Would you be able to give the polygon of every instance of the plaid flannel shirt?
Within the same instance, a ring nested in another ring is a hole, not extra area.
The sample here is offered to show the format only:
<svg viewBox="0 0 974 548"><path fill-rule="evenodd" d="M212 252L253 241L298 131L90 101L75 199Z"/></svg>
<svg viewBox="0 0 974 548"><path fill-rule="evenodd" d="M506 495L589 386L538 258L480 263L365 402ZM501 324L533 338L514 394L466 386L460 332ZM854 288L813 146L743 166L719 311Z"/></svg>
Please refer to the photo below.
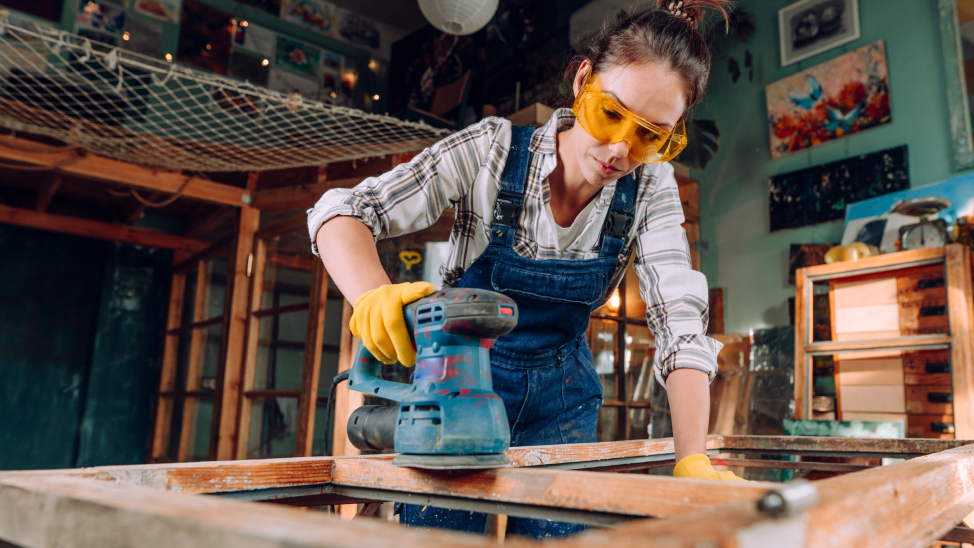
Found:
<svg viewBox="0 0 974 548"><path fill-rule="evenodd" d="M450 240L451 252L440 270L445 282L451 286L487 246L494 202L510 145L512 133L510 120L489 117L436 143L407 162L380 176L368 178L354 188L328 190L307 214L313 253L319 255L314 240L320 225L336 216L353 216L370 228L376 240L412 233L432 225L446 208L455 208L456 218ZM663 383L670 372L679 368L693 368L707 373L712 381L717 371L717 355L723 345L705 335L708 318L708 289L705 275L691 269L688 244L682 225L684 218L673 169L669 164L639 166L635 172L638 182L636 219L614 277L612 288L620 282L633 246L641 296L647 304L646 316L657 346L654 368L658 380ZM574 260L597 258L600 233L616 187L614 182L603 188L579 237L565 249L560 250L553 220L544 208L550 197L547 178L557 165L556 132L572 127L576 119L569 109L558 109L547 124L534 133L530 147L534 155L529 170L524 202L513 249L522 256L537 260L555 259Z"/></svg>

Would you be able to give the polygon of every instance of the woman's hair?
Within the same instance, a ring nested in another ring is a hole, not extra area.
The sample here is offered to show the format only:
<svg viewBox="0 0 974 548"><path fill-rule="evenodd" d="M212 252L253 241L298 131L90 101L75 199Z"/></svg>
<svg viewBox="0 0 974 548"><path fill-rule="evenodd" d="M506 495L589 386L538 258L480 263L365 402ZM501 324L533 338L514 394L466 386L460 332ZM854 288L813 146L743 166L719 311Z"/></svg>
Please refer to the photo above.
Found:
<svg viewBox="0 0 974 548"><path fill-rule="evenodd" d="M586 60L592 64L595 74L613 67L650 63L660 64L677 74L683 83L688 109L702 98L706 87L710 64L710 58L706 42L696 27L704 18L708 9L719 11L729 29L728 15L725 6L730 4L730 0L656 0L656 5L629 13L613 24L606 26L582 52L571 60L565 74L569 84L573 81L580 66Z"/></svg>

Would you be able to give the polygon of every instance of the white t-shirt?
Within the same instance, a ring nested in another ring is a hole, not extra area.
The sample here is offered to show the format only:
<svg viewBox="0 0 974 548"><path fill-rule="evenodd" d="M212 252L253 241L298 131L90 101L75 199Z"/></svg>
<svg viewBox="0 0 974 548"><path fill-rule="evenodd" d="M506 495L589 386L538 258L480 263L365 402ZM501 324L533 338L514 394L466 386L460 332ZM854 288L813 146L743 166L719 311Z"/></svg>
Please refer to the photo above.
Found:
<svg viewBox="0 0 974 548"><path fill-rule="evenodd" d="M570 227L562 227L555 222L549 201L545 203L545 212L551 224L555 229L557 240L557 246L560 251L567 250L576 241L588 222L597 200L593 198L588 204L577 216Z"/></svg>

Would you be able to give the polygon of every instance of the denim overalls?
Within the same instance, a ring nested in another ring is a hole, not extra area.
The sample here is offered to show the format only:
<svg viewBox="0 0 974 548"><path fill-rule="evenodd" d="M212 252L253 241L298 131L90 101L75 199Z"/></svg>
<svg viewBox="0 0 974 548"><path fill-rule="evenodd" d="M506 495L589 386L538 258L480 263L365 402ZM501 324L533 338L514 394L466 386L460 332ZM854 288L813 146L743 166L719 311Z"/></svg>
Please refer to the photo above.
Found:
<svg viewBox="0 0 974 548"><path fill-rule="evenodd" d="M583 260L535 260L522 257L512 248L532 155L529 146L535 127L514 125L512 141L495 204L489 245L462 276L457 286L499 291L516 301L519 313L518 325L511 333L499 338L491 350L491 367L494 391L503 399L511 429L511 446L543 445L594 442L599 412L602 402L602 383L594 368L586 337L590 314L602 304L620 260L633 219L637 183L631 174L618 181L613 201L602 229L599 258ZM400 521L407 524L483 533L486 514L446 510L429 506L403 505ZM586 526L536 519L512 518L515 534L541 539L583 531Z"/></svg>

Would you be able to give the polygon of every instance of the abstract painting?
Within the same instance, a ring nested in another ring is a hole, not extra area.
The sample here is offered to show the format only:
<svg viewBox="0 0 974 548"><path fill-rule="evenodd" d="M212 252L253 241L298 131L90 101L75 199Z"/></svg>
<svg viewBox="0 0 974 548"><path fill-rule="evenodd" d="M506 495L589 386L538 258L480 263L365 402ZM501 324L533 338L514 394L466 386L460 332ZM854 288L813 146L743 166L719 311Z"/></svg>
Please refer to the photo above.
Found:
<svg viewBox="0 0 974 548"><path fill-rule="evenodd" d="M134 0L133 7L136 12L153 18L172 23L178 23L180 20L180 12L181 2L174 0Z"/></svg>
<svg viewBox="0 0 974 548"><path fill-rule="evenodd" d="M117 35L121 33L125 23L125 10L120 7L105 3L90 1L81 1L79 4L79 10L77 14L76 21L79 27L114 35Z"/></svg>
<svg viewBox="0 0 974 548"><path fill-rule="evenodd" d="M842 220L848 204L897 191L910 188L907 145L892 148L771 177L769 181L769 195L770 231L775 231L801 227Z"/></svg>
<svg viewBox="0 0 974 548"><path fill-rule="evenodd" d="M859 38L860 34L858 0L801 0L779 10L779 25L781 65L785 66L828 50Z"/></svg>
<svg viewBox="0 0 974 548"><path fill-rule="evenodd" d="M281 4L281 19L301 25L333 37L338 27L336 6L320 0L284 0Z"/></svg>
<svg viewBox="0 0 974 548"><path fill-rule="evenodd" d="M891 122L888 74L884 42L880 40L809 69L766 86L772 158L776 158Z"/></svg>

